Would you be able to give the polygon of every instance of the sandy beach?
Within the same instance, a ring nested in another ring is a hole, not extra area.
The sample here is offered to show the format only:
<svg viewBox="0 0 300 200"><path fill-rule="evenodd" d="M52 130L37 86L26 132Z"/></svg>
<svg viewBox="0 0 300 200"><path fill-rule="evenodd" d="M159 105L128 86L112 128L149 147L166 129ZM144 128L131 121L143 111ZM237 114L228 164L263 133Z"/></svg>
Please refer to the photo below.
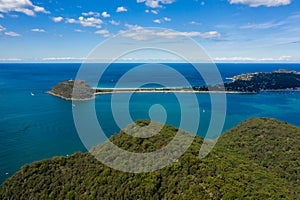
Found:
<svg viewBox="0 0 300 200"><path fill-rule="evenodd" d="M101 90L101 92L96 92L95 95L100 95L118 93L202 93L207 94L211 93L228 94L253 94L249 92L225 91L198 91L190 89L170 88L93 88L96 90Z"/></svg>

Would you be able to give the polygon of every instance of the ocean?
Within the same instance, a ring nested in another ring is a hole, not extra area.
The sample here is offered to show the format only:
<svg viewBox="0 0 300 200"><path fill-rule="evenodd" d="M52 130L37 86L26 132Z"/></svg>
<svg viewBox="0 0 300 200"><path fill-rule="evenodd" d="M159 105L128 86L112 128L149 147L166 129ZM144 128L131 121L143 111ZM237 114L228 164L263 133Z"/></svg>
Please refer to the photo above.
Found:
<svg viewBox="0 0 300 200"><path fill-rule="evenodd" d="M86 152L87 150L80 140L75 127L72 114L72 102L63 100L45 93L60 81L74 79L81 64L74 63L64 64L0 64L0 179L0 183L17 171L22 165L56 156L66 156L78 151ZM300 126L299 114L300 110L300 91L285 91L283 92L266 92L251 95L241 94L227 94L227 110L225 123L223 131L228 130L239 123L251 117L270 117ZM142 119L149 119L149 110L152 105L160 104L164 107L167 113L166 123L177 127L180 123L180 110L175 95L171 93L139 93L133 95L130 101L130 114L133 120ZM216 64L224 81L237 74L261 71L269 72L281 68L285 68L300 71L300 64ZM111 95L96 96L95 105L98 118L103 129L108 137L113 134L119 132L122 127L118 127L111 111ZM200 126L196 134L201 136L205 135L211 112L209 94L196 93L199 105L194 105L187 99L184 106L192 111L196 106L200 106L201 115ZM113 64L101 80L101 87L113 87L121 76L125 72L139 64ZM195 76L195 71L187 64L166 64L181 72L192 85L199 85L204 82ZM174 87L178 87L176 80L174 79ZM118 106L122 109L123 105L121 101ZM119 94L121 99L123 94Z"/></svg>

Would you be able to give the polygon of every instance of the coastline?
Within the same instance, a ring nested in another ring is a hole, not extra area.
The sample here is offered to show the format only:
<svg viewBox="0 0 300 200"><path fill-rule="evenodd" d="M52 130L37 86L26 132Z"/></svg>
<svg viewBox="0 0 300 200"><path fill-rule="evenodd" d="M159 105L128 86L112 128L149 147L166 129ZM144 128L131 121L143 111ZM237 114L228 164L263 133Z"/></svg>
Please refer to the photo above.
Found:
<svg viewBox="0 0 300 200"><path fill-rule="evenodd" d="M170 88L164 89L156 89L158 88L149 89L147 88L143 90L144 89L125 88L118 89L110 88L111 89L105 88L98 88L96 89L105 90L110 90L111 91L108 91L98 92L95 93L95 95L101 95L117 93L133 93L131 92L138 93L201 93L208 94L212 93L227 94L254 94L256 93L248 92L230 91L201 91L193 90L175 89L168 89ZM115 91L112 91L111 90L113 90Z"/></svg>
<svg viewBox="0 0 300 200"><path fill-rule="evenodd" d="M125 89L124 91L120 91L104 92L96 92L95 95L100 95L111 94L118 93L116 94L133 93L131 92L138 93L198 93L209 94L213 93L222 94L255 94L257 93L250 92L246 92L228 91L194 91L178 91L180 90L159 91L155 90L143 91L135 90L137 91L130 90L126 91Z"/></svg>
<svg viewBox="0 0 300 200"><path fill-rule="evenodd" d="M219 84L212 86L196 86L190 87L184 86L180 87L141 88L99 88L95 87L93 88L87 84L85 80L78 80L72 81L72 80L61 82L50 91L47 93L67 100L79 100L81 101L94 99L97 95L101 95L117 93L192 93L215 94L258 94L264 92L272 92L295 91L300 91L300 80L299 73L295 71L283 69L279 69L279 70L271 72L258 72L238 75L231 78L225 78L233 81L229 83L224 83L224 86ZM76 96L80 99L72 98L72 92L75 82L78 82L80 89L80 94ZM67 98L64 96L71 97L71 98ZM80 98L81 97L89 97L87 98Z"/></svg>
<svg viewBox="0 0 300 200"><path fill-rule="evenodd" d="M273 89L267 90L261 90L261 92L300 92L300 88L296 88L294 89L277 89L271 90Z"/></svg>
<svg viewBox="0 0 300 200"><path fill-rule="evenodd" d="M300 92L300 88L294 89L287 89L267 90L263 90L259 92L250 92L230 91L204 91L190 90L170 89L156 89L158 88L151 89L147 88L143 89L128 88L122 88L118 89L112 88L98 88L96 89L103 90L108 90L110 91L96 92L95 92L93 97L89 98L80 99L74 98L67 98L63 96L54 93L50 91L46 92L46 93L59 98L70 101L86 101L95 99L97 95L116 94L137 93L193 93L212 94L258 94L264 92L292 92L296 91Z"/></svg>
<svg viewBox="0 0 300 200"><path fill-rule="evenodd" d="M98 88L96 89L105 90L116 90L114 91L110 91L96 92L95 95L101 95L117 93L121 94L124 93L133 93L131 92L138 93L191 93L216 94L258 94L264 92L290 92L299 91L300 93L300 88L294 89L286 89L266 90L262 90L259 92L250 92L230 91L204 91L190 90L170 89L165 89L167 90L161 89L156 89L158 88L150 89L145 89L145 90L130 88L125 88L117 89L117 90L114 88Z"/></svg>

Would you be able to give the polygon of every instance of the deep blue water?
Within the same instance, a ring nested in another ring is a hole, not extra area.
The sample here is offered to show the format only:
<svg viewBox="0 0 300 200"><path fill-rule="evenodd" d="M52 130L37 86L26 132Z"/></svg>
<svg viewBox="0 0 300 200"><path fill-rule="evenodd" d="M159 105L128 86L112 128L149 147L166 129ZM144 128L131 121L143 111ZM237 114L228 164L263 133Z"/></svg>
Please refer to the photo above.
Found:
<svg viewBox="0 0 300 200"><path fill-rule="evenodd" d="M74 79L80 64L0 64L0 179L0 183L19 169L23 164L55 156L62 156L79 151L87 151L80 140L75 128L72 115L72 103L44 93L60 81ZM270 117L285 121L292 124L300 126L299 114L300 110L300 92L265 92L257 95L227 94L227 112L224 131L251 117ZM149 119L149 108L156 103L164 106L168 114L167 123L173 125L178 126L180 122L180 110L175 95L170 93L139 93L132 96L130 103L130 113L133 120L140 119ZM300 64L218 64L223 80L238 74L259 71L271 71L281 68L286 68L300 71ZM121 130L114 121L110 106L111 94L96 97L96 105L97 115L100 120L100 124L108 136ZM104 87L113 87L122 74L138 64L115 64L105 73L100 85ZM197 94L201 113L200 129L195 134L204 135L210 118L210 100L208 94ZM185 76L190 81L191 85L200 85L204 82L191 67L185 64L169 64ZM187 99L183 106L192 111L196 106ZM123 106L121 101L118 105L121 114ZM175 79L174 86L179 86ZM121 99L124 94L120 94Z"/></svg>

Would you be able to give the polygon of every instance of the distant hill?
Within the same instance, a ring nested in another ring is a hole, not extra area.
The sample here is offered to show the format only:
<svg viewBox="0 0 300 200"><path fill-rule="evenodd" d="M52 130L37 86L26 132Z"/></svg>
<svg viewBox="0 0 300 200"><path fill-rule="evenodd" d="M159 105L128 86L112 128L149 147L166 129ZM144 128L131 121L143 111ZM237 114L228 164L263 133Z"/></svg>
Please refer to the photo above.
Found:
<svg viewBox="0 0 300 200"><path fill-rule="evenodd" d="M59 83L55 86L53 87L51 91L47 92L48 93L55 96L62 98L66 100L87 100L95 98L95 93L94 89L89 86L86 81L82 80L71 80L67 81L64 81ZM76 90L75 89L73 93L73 89L75 86Z"/></svg>
<svg viewBox="0 0 300 200"><path fill-rule="evenodd" d="M198 155L203 140L197 136L187 152L175 163L158 171L142 174L123 173L105 166L88 153L76 153L69 157L57 157L27 165L5 182L0 190L0 199L224 199L300 199L300 128L272 119L258 118L247 120L219 137L217 144L207 157L200 159ZM167 145L179 129L166 125L159 134L147 139L143 139L130 136L122 132L111 137L112 142L122 148L134 152L149 152ZM150 121L137 121L138 127L131 125L126 128L132 132L147 125ZM102 149L106 148L96 147Z"/></svg>
<svg viewBox="0 0 300 200"><path fill-rule="evenodd" d="M237 92L254 93L258 93L267 90L271 91L282 90L291 90L300 89L300 73L292 70L280 69L273 72L258 72L238 75L233 77L231 82L224 83L224 86L219 85L194 87L194 90L206 91L210 90L211 91L217 91L223 88L229 92Z"/></svg>

